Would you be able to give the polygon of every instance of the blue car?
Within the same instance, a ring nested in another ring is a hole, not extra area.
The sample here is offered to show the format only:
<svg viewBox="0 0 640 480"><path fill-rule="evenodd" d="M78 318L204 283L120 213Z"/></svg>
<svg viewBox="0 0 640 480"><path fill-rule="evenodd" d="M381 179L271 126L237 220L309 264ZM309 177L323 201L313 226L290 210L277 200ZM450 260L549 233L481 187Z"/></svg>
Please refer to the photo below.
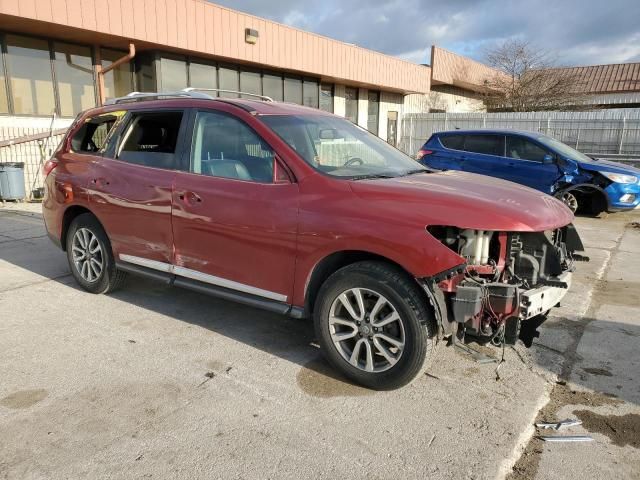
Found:
<svg viewBox="0 0 640 480"><path fill-rule="evenodd" d="M596 215L605 211L628 210L638 207L640 200L640 169L614 162L594 159L551 137L539 133L508 130L458 130L434 133L417 154L418 161L428 167L443 170L460 170L504 179L528 186L561 199L574 212L579 211Z"/></svg>

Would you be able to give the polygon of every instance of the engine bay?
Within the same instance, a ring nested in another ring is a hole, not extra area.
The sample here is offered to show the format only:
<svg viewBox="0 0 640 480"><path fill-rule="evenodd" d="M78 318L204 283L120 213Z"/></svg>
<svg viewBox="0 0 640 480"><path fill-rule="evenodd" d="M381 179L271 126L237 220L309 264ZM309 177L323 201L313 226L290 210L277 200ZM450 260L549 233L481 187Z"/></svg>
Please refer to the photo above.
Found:
<svg viewBox="0 0 640 480"><path fill-rule="evenodd" d="M542 232L498 232L438 226L427 228L428 232L465 260L465 264L433 280L442 295L451 329L458 337L468 334L490 341L495 344L515 344L519 335L521 322L538 315L544 315L559 302L569 288L574 262L589 260L576 252L585 250L573 224L559 229Z"/></svg>

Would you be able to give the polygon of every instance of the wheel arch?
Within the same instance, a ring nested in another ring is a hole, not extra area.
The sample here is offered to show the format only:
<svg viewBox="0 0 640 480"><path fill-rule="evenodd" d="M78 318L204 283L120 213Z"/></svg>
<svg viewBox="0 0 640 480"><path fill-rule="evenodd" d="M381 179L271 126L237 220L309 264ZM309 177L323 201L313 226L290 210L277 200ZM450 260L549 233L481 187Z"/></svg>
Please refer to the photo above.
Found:
<svg viewBox="0 0 640 480"><path fill-rule="evenodd" d="M414 278L412 274L406 270L403 266L389 258L379 254L363 250L342 250L329 254L317 262L310 274L305 289L305 299L304 309L306 316L312 316L313 314L316 299L321 287L328 278L339 269L358 262L365 261L376 261L386 263L402 271L411 278ZM424 300L429 305L427 295L420 289L424 296Z"/></svg>
<svg viewBox="0 0 640 480"><path fill-rule="evenodd" d="M61 236L61 246L63 251L66 251L67 235L70 226L74 219L83 214L89 214L93 216L100 225L105 233L106 234L104 227L96 215L91 210L84 206L80 205L72 205L67 208L63 214Z"/></svg>
<svg viewBox="0 0 640 480"><path fill-rule="evenodd" d="M608 194L601 187L592 183L580 183L582 184L568 185L564 186L557 190L554 196L557 198L561 198L563 194L570 193L583 198L587 197L591 197L591 213L596 214L607 211L610 207ZM579 208L585 206L580 203L580 197L578 199Z"/></svg>

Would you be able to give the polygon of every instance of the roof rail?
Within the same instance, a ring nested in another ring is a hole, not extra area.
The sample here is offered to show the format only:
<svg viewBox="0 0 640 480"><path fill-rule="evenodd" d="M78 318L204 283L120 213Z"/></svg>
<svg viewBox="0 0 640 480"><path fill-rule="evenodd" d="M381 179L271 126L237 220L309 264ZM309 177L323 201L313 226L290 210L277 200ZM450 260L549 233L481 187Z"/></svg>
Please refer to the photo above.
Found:
<svg viewBox="0 0 640 480"><path fill-rule="evenodd" d="M125 96L106 100L104 105L112 105L122 103L156 99L161 98L184 98L211 99L216 98L203 92L208 92L227 93L255 97L271 103L274 101L271 97L245 92L231 90L211 88L203 88L189 87L179 91L167 92L131 92Z"/></svg>
<svg viewBox="0 0 640 480"><path fill-rule="evenodd" d="M264 101L270 102L274 102L273 98L263 95L246 92L231 90L222 89L214 88L208 88L188 87L180 91L192 94L193 93L206 92L229 93L247 96L258 98Z"/></svg>

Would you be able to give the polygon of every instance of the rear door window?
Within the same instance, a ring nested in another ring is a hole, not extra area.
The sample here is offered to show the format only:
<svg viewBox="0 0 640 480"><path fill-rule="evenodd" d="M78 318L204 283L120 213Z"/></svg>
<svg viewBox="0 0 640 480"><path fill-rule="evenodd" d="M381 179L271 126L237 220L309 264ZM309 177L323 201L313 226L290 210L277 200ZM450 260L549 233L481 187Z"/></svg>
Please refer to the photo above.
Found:
<svg viewBox="0 0 640 480"><path fill-rule="evenodd" d="M506 156L511 158L542 162L544 158L549 152L540 146L525 138L514 136L508 136L506 143Z"/></svg>
<svg viewBox="0 0 640 480"><path fill-rule="evenodd" d="M464 150L469 152L497 156L504 156L505 144L504 136L498 135L465 135Z"/></svg>
<svg viewBox="0 0 640 480"><path fill-rule="evenodd" d="M126 162L150 167L166 169L177 169L176 150L183 114L180 110L171 112L133 113L130 117L119 146L116 158Z"/></svg>
<svg viewBox="0 0 640 480"><path fill-rule="evenodd" d="M449 148L447 149L463 150L464 136L460 135L447 135L440 137L440 141L444 147Z"/></svg>

